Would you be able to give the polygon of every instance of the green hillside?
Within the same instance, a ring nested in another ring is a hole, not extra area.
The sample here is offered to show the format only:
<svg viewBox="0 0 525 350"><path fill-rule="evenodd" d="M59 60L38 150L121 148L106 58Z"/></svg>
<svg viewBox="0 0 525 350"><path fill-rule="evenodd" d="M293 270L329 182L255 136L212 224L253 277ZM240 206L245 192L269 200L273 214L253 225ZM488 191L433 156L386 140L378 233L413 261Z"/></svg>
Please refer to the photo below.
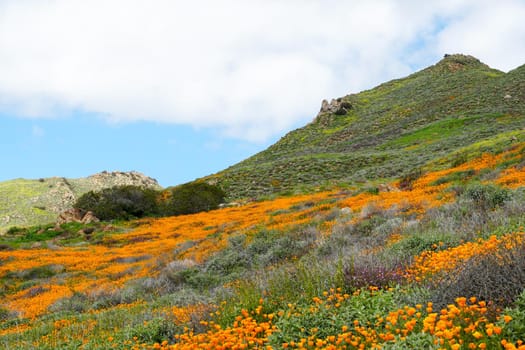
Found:
<svg viewBox="0 0 525 350"><path fill-rule="evenodd" d="M91 190L95 191L105 188L121 185L136 185L159 189L157 181L136 172L102 172L85 178L69 179L59 177L45 178L32 180L26 179L18 179L0 182L0 233L11 226L26 226L51 223L55 221L59 213L72 207L78 197Z"/></svg>
<svg viewBox="0 0 525 350"><path fill-rule="evenodd" d="M404 78L391 81L369 90L345 96L332 102L332 110L322 111L305 127L292 131L266 150L204 180L216 182L228 192L231 198L256 197L267 194L336 183L357 183L407 175L434 160L438 160L452 153L454 157L448 159L452 162L462 160L466 155L459 151L468 146L483 142L478 146L493 147L525 139L525 65L506 73L490 68L472 56L458 55L448 55L435 65Z"/></svg>
<svg viewBox="0 0 525 350"><path fill-rule="evenodd" d="M269 196L240 202L218 209L185 215L143 218L126 222L69 223L12 230L0 237L0 349L160 349L171 350L214 349L299 349L303 350L420 349L438 350L499 349L525 349L525 145L524 119L525 65L508 73L497 72L469 56L454 55L423 71L364 92L322 104L322 110L311 124L292 132L270 148L205 180L218 182L230 192L230 198ZM1 205L15 215L23 212L14 203L24 203L31 213L47 210L94 185L112 185L131 176L124 173L101 173L85 179L17 180L0 184ZM295 195L270 195L298 191Z"/></svg>

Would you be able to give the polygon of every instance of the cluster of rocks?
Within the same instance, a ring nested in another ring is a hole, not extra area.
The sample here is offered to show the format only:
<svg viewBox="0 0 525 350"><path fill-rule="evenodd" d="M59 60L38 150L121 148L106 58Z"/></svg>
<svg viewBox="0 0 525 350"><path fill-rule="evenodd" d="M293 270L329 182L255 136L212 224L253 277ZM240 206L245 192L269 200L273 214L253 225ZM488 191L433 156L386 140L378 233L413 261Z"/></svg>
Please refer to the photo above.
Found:
<svg viewBox="0 0 525 350"><path fill-rule="evenodd" d="M352 104L348 101L341 98L333 99L329 102L326 99L322 100L321 107L319 112L314 119L313 123L319 123L327 128L332 122L334 116L339 115L346 115L349 110L353 108Z"/></svg>
<svg viewBox="0 0 525 350"><path fill-rule="evenodd" d="M322 101L321 106L321 108L319 114L324 113L332 113L338 115L345 115L352 108L352 104L350 102L346 101L345 102L342 98L338 98L336 99L332 99L329 103L326 99Z"/></svg>
<svg viewBox="0 0 525 350"><path fill-rule="evenodd" d="M61 225L67 223L75 222L85 224L101 221L90 211L84 211L80 209L73 208L66 210L59 214L56 224Z"/></svg>
<svg viewBox="0 0 525 350"><path fill-rule="evenodd" d="M105 188L117 186L123 186L130 185L143 187L148 188L156 189L160 189L161 187L156 180L143 174L139 172L133 171L125 172L115 171L113 172L104 171L90 176L86 179L92 183L92 187L99 188Z"/></svg>

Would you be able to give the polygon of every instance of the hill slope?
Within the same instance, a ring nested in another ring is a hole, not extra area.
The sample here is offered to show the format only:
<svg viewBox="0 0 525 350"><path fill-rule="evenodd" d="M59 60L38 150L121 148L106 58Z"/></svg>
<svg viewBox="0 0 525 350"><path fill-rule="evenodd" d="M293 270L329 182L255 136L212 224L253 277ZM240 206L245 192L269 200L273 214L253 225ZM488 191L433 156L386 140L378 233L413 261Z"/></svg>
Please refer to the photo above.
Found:
<svg viewBox="0 0 525 350"><path fill-rule="evenodd" d="M0 182L0 231L12 226L26 226L52 222L56 219L57 215L63 211L72 207L79 196L91 190L96 191L106 188L121 185L134 185L152 188L161 188L156 180L137 172L101 172L85 178L71 179L60 177L55 177L35 180L21 179Z"/></svg>
<svg viewBox="0 0 525 350"><path fill-rule="evenodd" d="M336 187L330 190L245 203L194 214L118 223L69 224L14 230L0 238L0 348L9 349L385 349L525 349L525 142L523 138L523 68L505 74L492 70L471 57L455 56L412 76L323 106L323 110L312 124L291 133L269 149L209 179L224 181L236 168L257 177L247 180L230 177L230 188L242 193L243 183L251 186L244 193L266 193L287 187L287 173L310 187L327 180L354 181L360 176L394 177L421 167L421 171L374 188ZM263 169L275 169L272 187L264 186ZM304 160L303 169L285 167ZM362 163L344 163L361 156ZM29 183L37 187L50 179ZM253 180L261 181L261 187L251 185Z"/></svg>
<svg viewBox="0 0 525 350"><path fill-rule="evenodd" d="M523 130L525 126L525 65L506 73L490 68L472 56L460 55L446 55L444 59L432 66L404 78L385 83L373 89L345 96L328 103L324 101L321 110L314 120L304 127L291 132L266 150L214 175L207 177L206 181L217 183L229 192L230 198L252 197L295 189L302 186L312 187L330 183L358 182L403 176L429 163L451 154L458 158L467 156L461 152L465 147L484 141L486 145L494 146L525 139Z"/></svg>

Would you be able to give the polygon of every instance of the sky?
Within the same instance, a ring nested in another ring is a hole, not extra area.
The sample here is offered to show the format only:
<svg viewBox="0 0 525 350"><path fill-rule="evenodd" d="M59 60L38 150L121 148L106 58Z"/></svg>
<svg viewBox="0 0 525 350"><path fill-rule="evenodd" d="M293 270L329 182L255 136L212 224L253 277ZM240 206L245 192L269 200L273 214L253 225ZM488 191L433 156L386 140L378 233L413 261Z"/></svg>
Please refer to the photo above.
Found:
<svg viewBox="0 0 525 350"><path fill-rule="evenodd" d="M445 53L471 54L492 67L506 72L525 63L525 0L369 0L365 1L341 0L0 0L0 180L57 176L77 178L103 171L138 171L157 179L162 186L177 185L224 169L266 148L288 132L313 121L323 101L368 89L386 81L405 76L439 61Z"/></svg>

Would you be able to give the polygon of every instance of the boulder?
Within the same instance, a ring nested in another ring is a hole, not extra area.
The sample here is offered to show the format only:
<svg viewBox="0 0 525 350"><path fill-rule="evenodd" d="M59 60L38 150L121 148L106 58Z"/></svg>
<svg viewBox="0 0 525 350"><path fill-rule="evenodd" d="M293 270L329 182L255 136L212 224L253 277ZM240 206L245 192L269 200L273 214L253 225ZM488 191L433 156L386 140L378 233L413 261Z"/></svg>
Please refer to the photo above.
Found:
<svg viewBox="0 0 525 350"><path fill-rule="evenodd" d="M58 226L67 223L76 222L86 224L94 222L99 222L100 220L90 211L85 211L78 209L73 208L62 212L59 215L56 223Z"/></svg>
<svg viewBox="0 0 525 350"><path fill-rule="evenodd" d="M82 218L81 221L83 224L87 224L95 222L99 222L100 220L96 217L92 211L87 211Z"/></svg>

